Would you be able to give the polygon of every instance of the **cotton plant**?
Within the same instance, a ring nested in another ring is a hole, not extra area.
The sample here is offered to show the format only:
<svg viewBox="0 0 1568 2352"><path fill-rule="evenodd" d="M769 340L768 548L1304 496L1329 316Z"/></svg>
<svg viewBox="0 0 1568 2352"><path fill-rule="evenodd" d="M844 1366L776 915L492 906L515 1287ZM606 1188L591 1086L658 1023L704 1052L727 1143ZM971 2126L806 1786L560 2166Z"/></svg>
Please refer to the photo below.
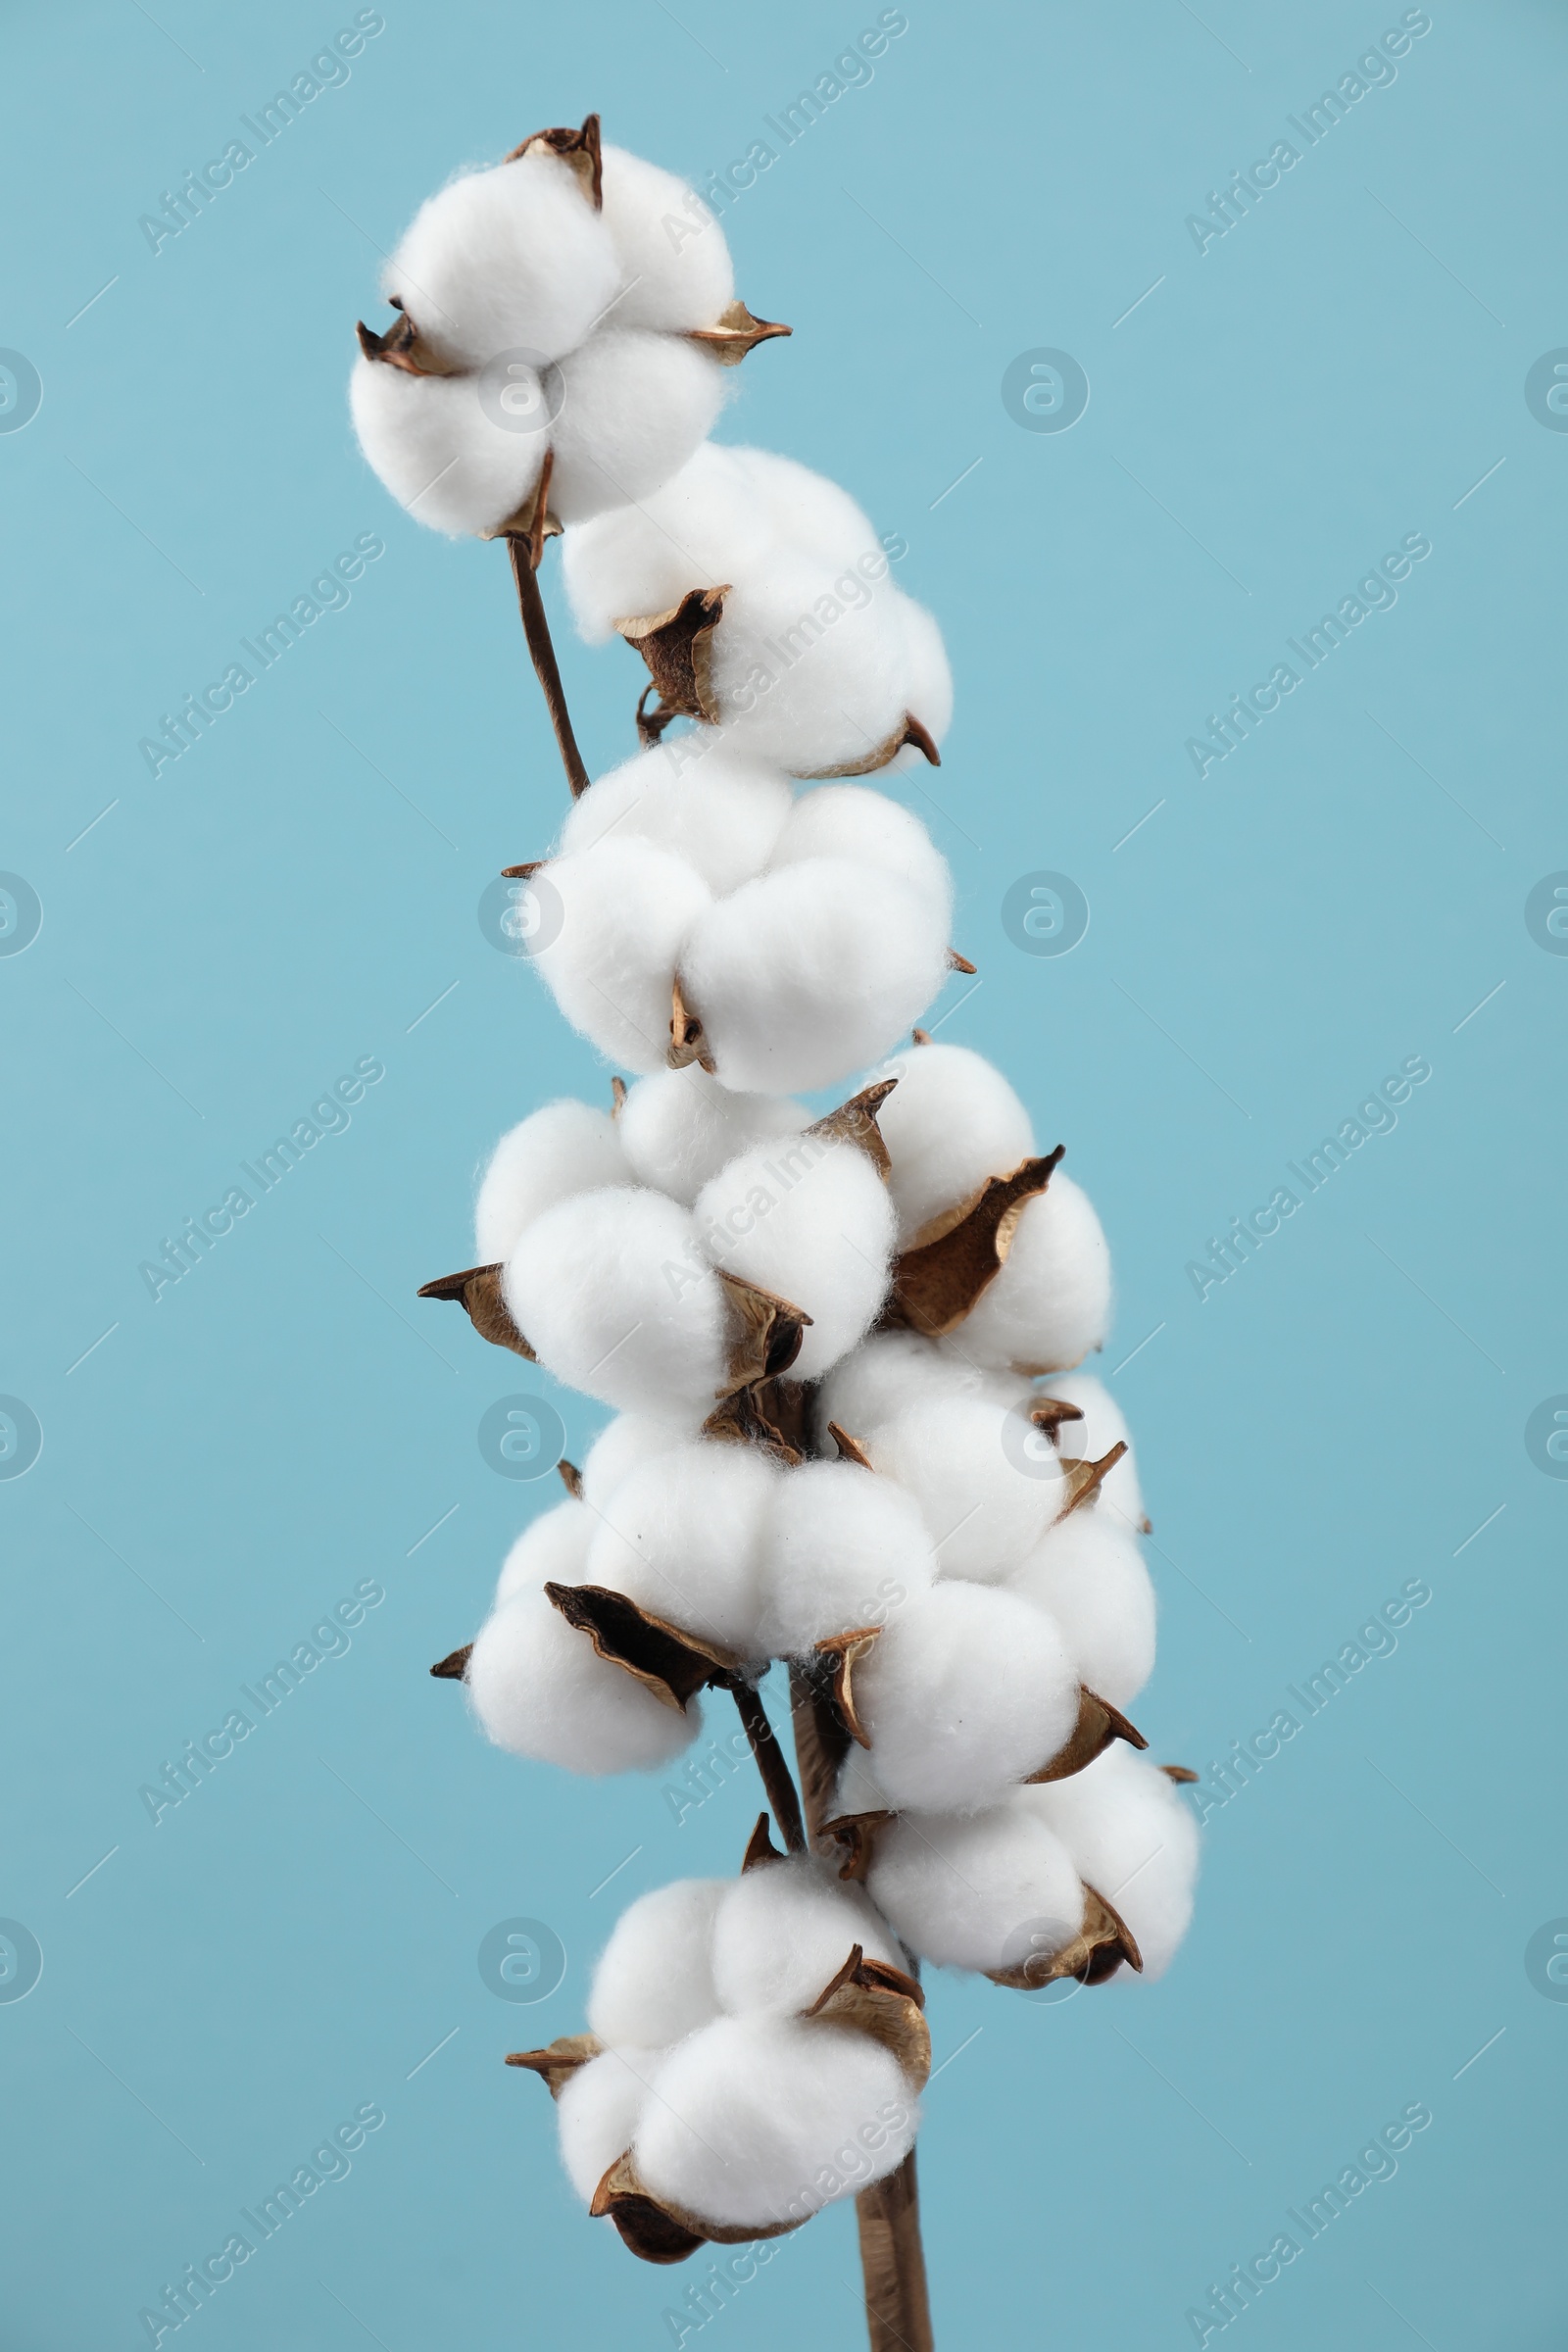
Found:
<svg viewBox="0 0 1568 2352"><path fill-rule="evenodd" d="M548 1102L505 1130L477 1183L470 1263L421 1293L463 1305L476 1332L606 1406L612 1418L504 1559L485 1622L432 1672L461 1686L482 1736L516 1758L593 1777L661 1770L699 1737L708 1705L736 1704L767 1803L735 1881L684 1881L634 1902L598 1962L583 2031L511 2059L550 2088L565 2174L582 2204L652 2263L797 2229L826 2202L858 2198L874 2343L929 2344L913 2168L919 2095L930 2069L921 1964L980 1974L1010 1989L1154 1978L1186 1933L1198 1862L1195 1824L1133 1719L1154 1662L1155 1603L1131 1433L1087 1360L1104 1344L1112 1306L1108 1247L1094 1208L999 1069L916 1026L954 965L952 879L922 824L867 779L939 758L953 694L937 623L890 580L888 551L849 495L788 460L709 440L731 362L775 332L737 304L724 240L677 180L601 142L594 117L578 131L548 131L430 199L388 265L396 325L362 337L353 410L370 463L419 519L507 543L571 793L557 839L512 875L531 894L530 961L563 1014L613 1070L607 1100ZM558 534L569 610L588 643L629 645L647 669L630 755L593 781L577 756L534 575ZM761 1694L775 1664L788 1674L794 1770ZM817 1115L799 1098L833 1089L839 1107Z"/></svg>

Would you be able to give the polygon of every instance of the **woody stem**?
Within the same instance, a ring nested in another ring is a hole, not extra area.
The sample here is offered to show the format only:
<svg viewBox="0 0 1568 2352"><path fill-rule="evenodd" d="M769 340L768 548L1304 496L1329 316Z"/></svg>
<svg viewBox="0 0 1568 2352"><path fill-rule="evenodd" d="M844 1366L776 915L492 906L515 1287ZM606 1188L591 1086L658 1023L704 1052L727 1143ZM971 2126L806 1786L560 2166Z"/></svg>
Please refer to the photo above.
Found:
<svg viewBox="0 0 1568 2352"><path fill-rule="evenodd" d="M807 1845L800 1801L785 1756L773 1732L758 1690L748 1684L736 1683L733 1691L740 1717L761 1777L769 1807L790 1853L804 1853Z"/></svg>
<svg viewBox="0 0 1568 2352"><path fill-rule="evenodd" d="M507 541L528 649L548 710L573 800L587 789L589 778L574 737L538 579L534 536L509 531ZM544 541L536 542L541 554Z"/></svg>

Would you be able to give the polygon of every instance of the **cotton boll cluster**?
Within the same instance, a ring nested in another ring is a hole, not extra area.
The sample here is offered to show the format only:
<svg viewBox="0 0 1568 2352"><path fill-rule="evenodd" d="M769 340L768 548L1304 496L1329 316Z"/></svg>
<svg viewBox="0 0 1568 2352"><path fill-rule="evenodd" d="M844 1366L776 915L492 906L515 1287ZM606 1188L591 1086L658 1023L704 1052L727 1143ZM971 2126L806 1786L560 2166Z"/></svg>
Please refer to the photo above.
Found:
<svg viewBox="0 0 1568 2352"><path fill-rule="evenodd" d="M888 558L867 517L840 487L791 462L760 451L706 445L654 496L568 529L564 553L564 578L580 631L592 643L618 631L638 643L699 591L721 592L721 609L705 640L701 671L678 706L721 743L774 761L795 775L813 777L864 773L919 753L903 751L912 724L933 748L951 723L952 684L940 634L932 617L890 581ZM662 694L666 683L649 655Z"/></svg>
<svg viewBox="0 0 1568 2352"><path fill-rule="evenodd" d="M739 1092L725 1088L696 1063L645 1077L629 1090L618 1123L621 1146L637 1180L691 1207L705 1185L751 1146L801 1133L809 1115L788 1098Z"/></svg>
<svg viewBox="0 0 1568 2352"><path fill-rule="evenodd" d="M500 532L535 498L549 465L549 508L567 524L651 494L685 465L712 425L724 399L723 363L748 349L756 323L735 303L730 257L716 222L696 228L691 191L657 168L612 147L600 154L595 118L580 134L540 133L500 166L461 175L424 204L386 268L383 292L401 317L384 336L361 329L361 355L351 382L351 409L364 452L389 490L420 519L452 534ZM665 224L672 216L692 225L690 236L672 241Z"/></svg>
<svg viewBox="0 0 1568 2352"><path fill-rule="evenodd" d="M540 929L529 953L566 1018L607 1056L645 1075L662 1069L669 1054L675 990L702 1032L696 1054L727 1089L774 1096L830 1085L884 1052L939 992L948 967L952 899L949 871L917 818L864 786L826 787L792 800L784 773L721 745L694 755L677 742L654 748L598 780L577 801L544 872L554 918Z"/></svg>
<svg viewBox="0 0 1568 2352"><path fill-rule="evenodd" d="M564 2085L558 2110L564 2163L577 2192L588 2202L612 2167L626 2160L641 2191L687 2225L712 2235L787 2228L896 2168L913 2140L917 2088L928 2061L911 2046L907 2065L868 2030L808 2014L843 1970L854 1948L891 1972L902 1970L898 1945L862 1889L841 1885L822 1862L805 1856L764 1862L733 1882L687 1881L639 1898L618 1923L596 1970L588 2009L589 2027L604 2047Z"/></svg>

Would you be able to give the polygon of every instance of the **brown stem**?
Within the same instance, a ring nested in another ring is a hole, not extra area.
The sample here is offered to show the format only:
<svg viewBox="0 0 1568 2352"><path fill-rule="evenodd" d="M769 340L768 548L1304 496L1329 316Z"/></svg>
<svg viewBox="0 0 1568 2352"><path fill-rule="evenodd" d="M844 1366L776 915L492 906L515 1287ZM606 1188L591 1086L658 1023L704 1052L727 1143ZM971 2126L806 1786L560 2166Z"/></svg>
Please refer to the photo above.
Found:
<svg viewBox="0 0 1568 2352"><path fill-rule="evenodd" d="M894 2174L858 2194L857 2209L870 2352L934 2352L918 2209L915 2152L913 2147ZM831 1809L837 1775L851 1741L823 1690L799 1667L791 1667L792 1713L799 1774L813 1841Z"/></svg>
<svg viewBox="0 0 1568 2352"><path fill-rule="evenodd" d="M573 799L580 797L589 784L588 774L575 741L538 580L535 536L509 531L507 540L527 645L549 712ZM543 537L537 540L537 551L542 553Z"/></svg>
<svg viewBox="0 0 1568 2352"><path fill-rule="evenodd" d="M806 1852L807 1844L800 1800L783 1752L774 1734L758 1690L748 1684L738 1682L732 1686L737 1707L761 1778L768 1803L790 1854Z"/></svg>

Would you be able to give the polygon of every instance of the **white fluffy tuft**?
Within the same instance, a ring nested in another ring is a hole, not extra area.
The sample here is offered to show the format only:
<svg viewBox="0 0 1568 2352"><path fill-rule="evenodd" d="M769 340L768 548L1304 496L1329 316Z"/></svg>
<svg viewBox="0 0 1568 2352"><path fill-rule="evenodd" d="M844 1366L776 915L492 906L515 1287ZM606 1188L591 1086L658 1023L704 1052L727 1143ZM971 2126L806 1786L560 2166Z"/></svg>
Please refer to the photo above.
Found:
<svg viewBox="0 0 1568 2352"><path fill-rule="evenodd" d="M984 1396L932 1396L912 1404L880 1428L862 1435L874 1467L906 1488L916 1498L935 1543L942 1576L984 1581L1000 1580L1020 1564L1056 1514L1061 1500L1059 1465L1023 1443L1032 1434L1016 1412Z"/></svg>
<svg viewBox="0 0 1568 2352"><path fill-rule="evenodd" d="M1089 1503L1054 1526L1008 1582L1007 1589L1047 1610L1059 1627L1084 1684L1117 1708L1128 1708L1152 1672L1155 1650L1155 1601L1153 1588L1134 1537L1099 1504Z"/></svg>
<svg viewBox="0 0 1568 2352"><path fill-rule="evenodd" d="M592 1513L579 1501L569 1497L533 1521L514 1543L504 1563L496 1589L493 1606L498 1609L520 1593L539 1591L547 1581L572 1585L585 1581L585 1563L594 1524Z"/></svg>
<svg viewBox="0 0 1568 2352"><path fill-rule="evenodd" d="M705 1185L750 1146L802 1132L808 1115L792 1099L729 1090L695 1063L682 1069L662 1071L640 1080L629 1092L617 1123L625 1155L640 1180L690 1207Z"/></svg>
<svg viewBox="0 0 1568 2352"><path fill-rule="evenodd" d="M562 830L561 854L578 855L603 840L646 842L684 859L715 895L723 895L763 870L791 812L790 783L781 771L711 750L702 760L681 760L673 745L658 745L609 771L575 801Z"/></svg>
<svg viewBox="0 0 1568 2352"><path fill-rule="evenodd" d="M556 361L582 341L616 291L619 268L612 236L570 169L558 157L536 154L457 178L423 204L386 268L385 288L416 322L421 339L449 364L480 368L502 352L517 349Z"/></svg>
<svg viewBox="0 0 1568 2352"><path fill-rule="evenodd" d="M903 1967L895 1942L861 1888L840 1882L829 1863L805 1855L753 1867L729 1886L715 1916L712 1945L712 1982L720 2007L735 2014L804 2012L820 1995L858 1942L865 1957Z"/></svg>
<svg viewBox="0 0 1568 2352"><path fill-rule="evenodd" d="M762 1549L762 1610L759 1631L760 1647L770 1656L803 1656L819 1641L857 1628L887 1623L914 1594L928 1590L935 1576L935 1560L927 1531L913 1498L892 1482L850 1463L805 1463L779 1479Z"/></svg>
<svg viewBox="0 0 1568 2352"><path fill-rule="evenodd" d="M808 1134L760 1145L740 1155L703 1188L693 1209L694 1220L714 1265L790 1299L811 1317L791 1375L800 1380L815 1380L863 1337L885 1297L893 1239L893 1215L885 1185L869 1157L853 1144Z"/></svg>
<svg viewBox="0 0 1568 2352"><path fill-rule="evenodd" d="M1117 1910L1140 1947L1145 1981L1152 1981L1166 1970L1186 1932L1192 1913L1199 1859L1199 1832L1191 1811L1165 1774L1116 1744L1075 1777L1025 1790L1021 1799L1060 1838L1082 1879ZM1124 1980L1133 1974L1124 1963L1116 1975Z"/></svg>
<svg viewBox="0 0 1568 2352"><path fill-rule="evenodd" d="M1064 1946L1082 1928L1084 1899L1078 1872L1064 1843L1018 1798L966 1819L906 1815L878 1830L867 1883L872 1898L909 1947L935 1963L987 1972L1026 1965L1035 1951L1049 1955Z"/></svg>
<svg viewBox="0 0 1568 2352"><path fill-rule="evenodd" d="M604 2051L569 2076L555 2105L561 2156L572 2187L587 2205L606 2172L630 2147L665 2051L633 2046Z"/></svg>
<svg viewBox="0 0 1568 2352"><path fill-rule="evenodd" d="M709 1441L674 1446L636 1469L615 1491L588 1547L587 1581L623 1594L647 1611L745 1659L758 1655L760 1562L764 1534L778 1473L760 1448Z"/></svg>
<svg viewBox="0 0 1568 2352"><path fill-rule="evenodd" d="M632 1182L632 1174L611 1115L569 1098L546 1105L508 1131L495 1148L481 1180L475 1209L475 1263L492 1264L509 1256L525 1227L548 1208L576 1193Z"/></svg>
<svg viewBox="0 0 1568 2352"><path fill-rule="evenodd" d="M1068 1369L1103 1344L1110 1313L1111 1280L1108 1249L1096 1212L1082 1189L1057 1171L1046 1192L1025 1203L1004 1264L960 1326L956 1338L982 1362L1035 1373Z"/></svg>
<svg viewBox="0 0 1568 2352"><path fill-rule="evenodd" d="M618 147L605 146L602 158L603 220L621 268L623 289L611 314L615 323L679 333L714 324L735 296L733 269L721 227L686 183L671 173Z"/></svg>
<svg viewBox="0 0 1568 2352"><path fill-rule="evenodd" d="M816 1395L815 1405L818 1444L829 1446L828 1422L835 1422L850 1435L862 1438L916 1403L963 1397L983 1398L1006 1409L1023 1401L1030 1393L1028 1381L1019 1376L983 1371L947 1347L909 1331L875 1332L830 1371Z"/></svg>
<svg viewBox="0 0 1568 2352"><path fill-rule="evenodd" d="M646 842L612 836L586 851L550 861L542 877L560 905L541 924L532 957L566 1019L609 1058L641 1073L662 1069L668 1044L674 975L689 931L713 905L708 885L685 859Z"/></svg>
<svg viewBox="0 0 1568 2352"><path fill-rule="evenodd" d="M911 1247L927 1225L972 1202L993 1176L1007 1174L1036 1152L1028 1114L1004 1077L980 1055L964 1048L933 1043L908 1049L877 1075L899 1077L878 1117L892 1161L890 1188L898 1215L901 1246Z"/></svg>
<svg viewBox="0 0 1568 2352"><path fill-rule="evenodd" d="M560 361L562 405L554 425L550 508L564 525L576 523L656 491L685 464L714 422L727 397L726 372L699 346L679 338L610 324Z"/></svg>
<svg viewBox="0 0 1568 2352"><path fill-rule="evenodd" d="M587 1636L569 1627L541 1591L522 1591L496 1610L475 1640L466 1678L469 1699L488 1739L510 1752L594 1776L663 1765L691 1743L702 1720L697 1705L678 1713L663 1704L626 1671L597 1656Z"/></svg>
<svg viewBox="0 0 1568 2352"><path fill-rule="evenodd" d="M1040 1392L1078 1406L1082 1419L1059 1425L1058 1447L1065 1456L1099 1460L1120 1441L1129 1448L1101 1483L1098 1510L1112 1516L1131 1533L1143 1533L1145 1506L1129 1428L1120 1408L1102 1382L1090 1375L1079 1371L1051 1378Z"/></svg>
<svg viewBox="0 0 1568 2352"><path fill-rule="evenodd" d="M717 1879L687 1879L654 1889L635 1900L619 1918L595 1968L587 2009L588 2028L607 2043L664 2047L710 2024L720 2010L710 1958L715 1917L733 1883Z"/></svg>

